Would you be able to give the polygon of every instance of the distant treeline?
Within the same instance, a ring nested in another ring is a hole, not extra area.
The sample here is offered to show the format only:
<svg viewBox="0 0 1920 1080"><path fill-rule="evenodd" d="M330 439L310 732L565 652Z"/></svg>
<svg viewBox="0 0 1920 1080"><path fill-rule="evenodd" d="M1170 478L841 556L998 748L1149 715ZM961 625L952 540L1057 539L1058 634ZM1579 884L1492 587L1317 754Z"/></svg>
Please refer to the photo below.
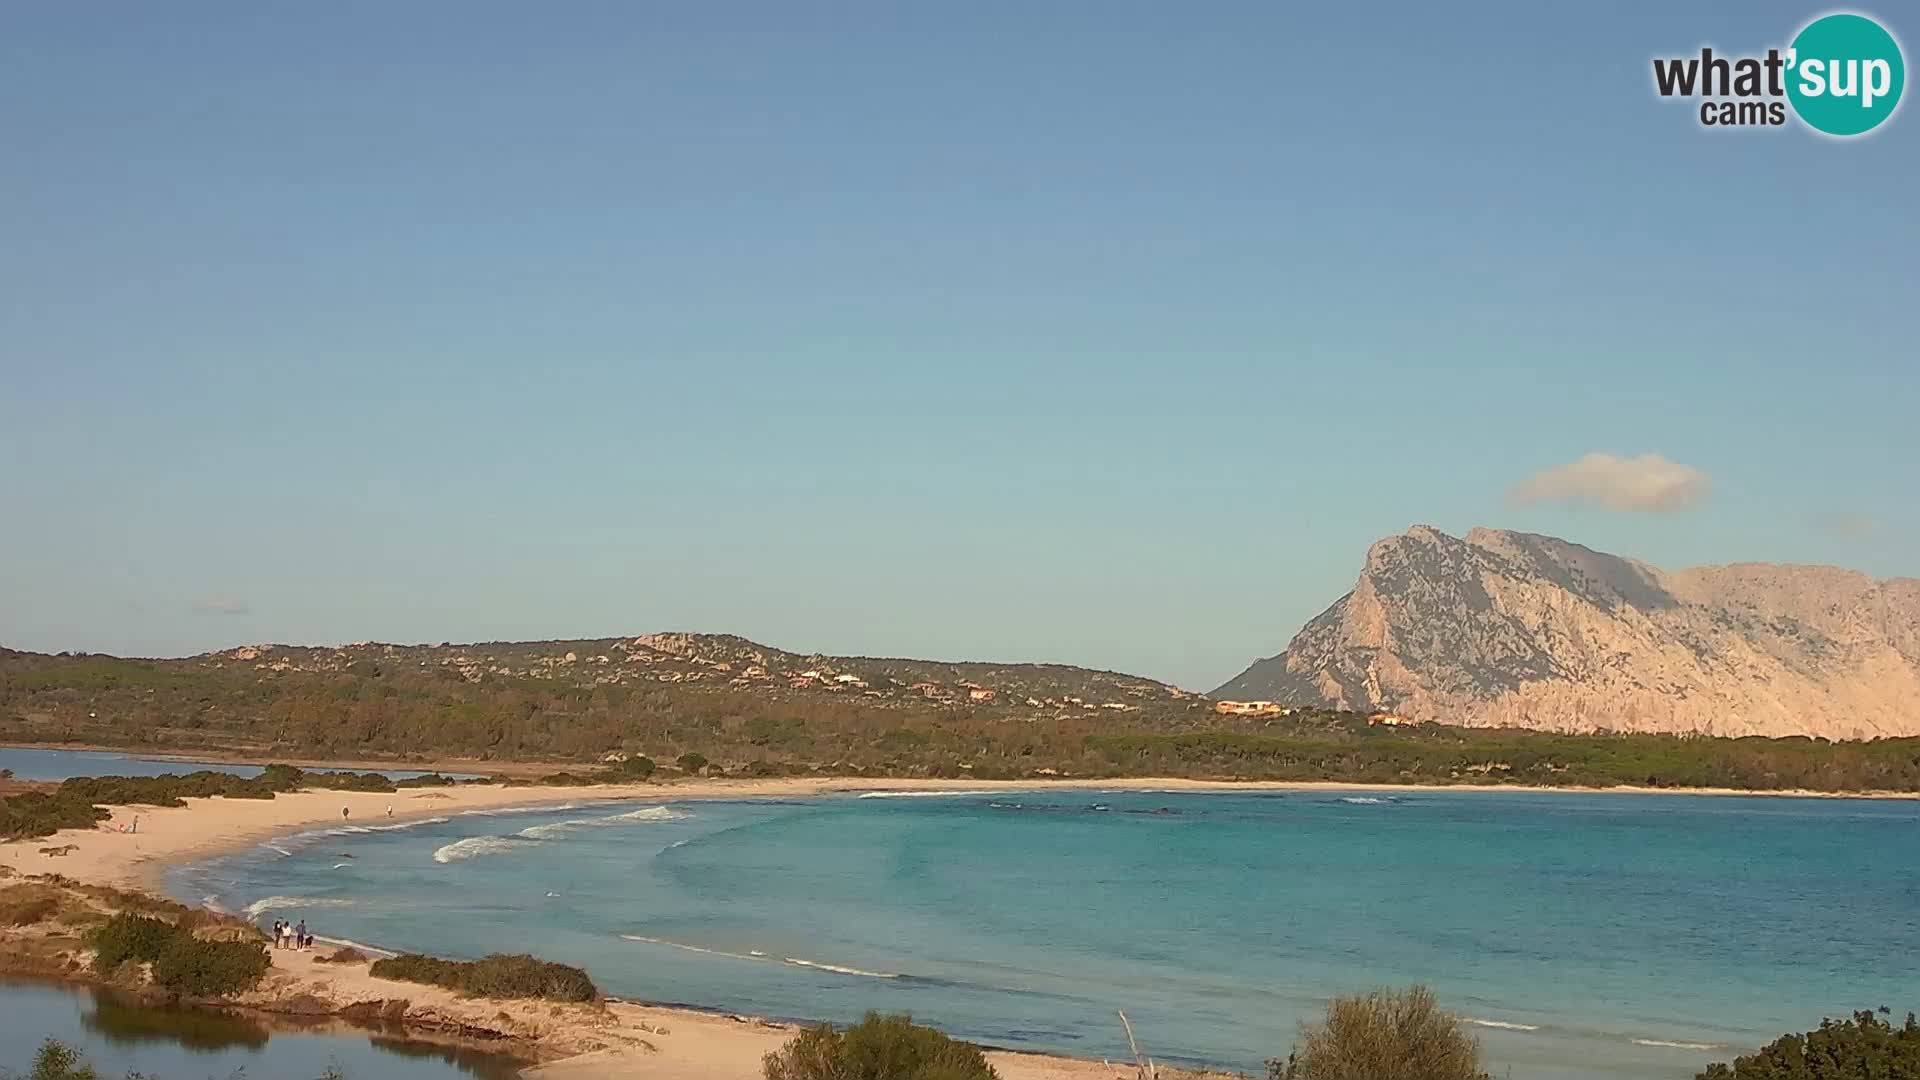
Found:
<svg viewBox="0 0 1920 1080"><path fill-rule="evenodd" d="M249 667L0 653L0 739L172 750L227 750L260 757L389 758L399 762L445 759L595 763L614 751L733 776L805 774L1006 778L1059 775L1086 777L1159 776L1379 783L1701 786L1761 790L1920 791L1920 738L1834 744L1823 740L1629 735L1578 736L1502 729L1373 727L1354 714L1309 709L1284 718L1217 716L1205 702L1151 702L1130 710L1035 708L1014 700L985 705L877 702L860 696L774 693L721 686L654 683L598 685L534 679L468 680L445 668L356 663L346 671L268 674Z"/></svg>
<svg viewBox="0 0 1920 1080"><path fill-rule="evenodd" d="M401 787L447 786L457 782L434 774L395 781L377 773L309 773L289 765L268 765L259 776L249 778L212 770L154 777L84 777L68 779L53 790L27 792L0 799L0 839L45 836L64 828L90 828L112 816L107 806L183 806L185 798L217 796L232 798L271 799L278 793L310 788L351 791L392 792Z"/></svg>

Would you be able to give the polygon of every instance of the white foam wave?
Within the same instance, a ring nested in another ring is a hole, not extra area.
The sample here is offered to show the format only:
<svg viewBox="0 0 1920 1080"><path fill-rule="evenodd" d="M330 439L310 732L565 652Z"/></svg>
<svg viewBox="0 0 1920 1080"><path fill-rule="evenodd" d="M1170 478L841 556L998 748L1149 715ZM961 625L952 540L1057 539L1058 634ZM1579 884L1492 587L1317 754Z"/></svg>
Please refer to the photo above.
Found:
<svg viewBox="0 0 1920 1080"><path fill-rule="evenodd" d="M1461 1017L1462 1022L1488 1028L1529 1032L1538 1031L1539 1027L1534 1025L1472 1017Z"/></svg>
<svg viewBox="0 0 1920 1080"><path fill-rule="evenodd" d="M1722 1044L1662 1040L1656 1039L1630 1038L1631 1043L1643 1046L1659 1048L1668 1048L1699 1051L1707 1051L1725 1049Z"/></svg>
<svg viewBox="0 0 1920 1080"><path fill-rule="evenodd" d="M377 832L394 831L429 825L449 823L450 819L446 817L430 817L428 818L411 820L385 825L367 827L369 831Z"/></svg>
<svg viewBox="0 0 1920 1080"><path fill-rule="evenodd" d="M876 972L850 967L786 957L783 961L788 964L847 975L883 979L895 979L901 977L895 973Z"/></svg>
<svg viewBox="0 0 1920 1080"><path fill-rule="evenodd" d="M379 948L354 941L350 939L315 936L315 941L338 947L351 948L376 957L393 957L399 955L393 951Z"/></svg>
<svg viewBox="0 0 1920 1080"><path fill-rule="evenodd" d="M276 895L264 898L246 906L242 911L250 919L256 919L268 911L288 911L323 908L341 908L354 906L354 900L339 898L312 898Z"/></svg>
<svg viewBox="0 0 1920 1080"><path fill-rule="evenodd" d="M621 934L622 939L641 943L673 948L694 953L724 956L739 959L754 959L755 957L651 937L629 934Z"/></svg>
<svg viewBox="0 0 1920 1080"><path fill-rule="evenodd" d="M987 795L1002 795L1012 793L1007 791L977 790L902 790L900 791L871 791L859 793L856 797L860 799L959 797Z"/></svg>
<svg viewBox="0 0 1920 1080"><path fill-rule="evenodd" d="M269 843L263 843L261 846L277 853L283 857L291 857L292 853L286 849L275 844Z"/></svg>
<svg viewBox="0 0 1920 1080"><path fill-rule="evenodd" d="M207 910L219 914L230 914L216 894L208 894L201 899L201 906Z"/></svg>
<svg viewBox="0 0 1920 1080"><path fill-rule="evenodd" d="M1357 796L1350 796L1346 797L1340 797L1338 801L1345 803L1359 805L1374 805L1390 803L1391 799L1377 797Z"/></svg>
<svg viewBox="0 0 1920 1080"><path fill-rule="evenodd" d="M527 841L516 837L480 836L465 839L444 845L432 854L433 861L443 864L483 855L509 851L525 845Z"/></svg>
<svg viewBox="0 0 1920 1080"><path fill-rule="evenodd" d="M530 805L465 810L460 812L460 816L484 816L489 817L509 814L548 811L562 811L578 809L580 805L569 802L560 804Z"/></svg>
<svg viewBox="0 0 1920 1080"><path fill-rule="evenodd" d="M683 820L693 815L665 806L653 806L607 817L575 819L530 827L520 831L518 835L527 839L542 840L557 839L577 829L605 827L636 822L655 822Z"/></svg>
<svg viewBox="0 0 1920 1080"><path fill-rule="evenodd" d="M353 863L349 862L334 863L331 869L336 870L353 866Z"/></svg>
<svg viewBox="0 0 1920 1080"><path fill-rule="evenodd" d="M776 962L774 958L759 950L751 950L745 954L731 952L634 934L621 934L622 939L641 943L671 948L694 953L761 962ZM900 975L782 956L778 961L786 964L851 976L884 979L897 979Z"/></svg>

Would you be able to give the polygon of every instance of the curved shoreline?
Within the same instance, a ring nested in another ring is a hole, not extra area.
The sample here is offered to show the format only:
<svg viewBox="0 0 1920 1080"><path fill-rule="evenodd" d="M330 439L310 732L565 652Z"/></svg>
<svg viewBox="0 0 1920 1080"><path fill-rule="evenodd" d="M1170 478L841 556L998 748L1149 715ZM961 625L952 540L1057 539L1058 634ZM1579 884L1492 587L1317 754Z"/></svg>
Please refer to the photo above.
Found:
<svg viewBox="0 0 1920 1080"><path fill-rule="evenodd" d="M451 1034L508 1044L543 1062L523 1074L533 1080L612 1080L641 1073L685 1080L758 1080L762 1059L798 1031L798 1025L718 1011L610 999L603 1007L555 1005L549 1002L466 999L438 987L374 979L364 965L315 964L319 952L268 951L273 965L259 988L224 1003L248 1011L307 1015L385 1015L428 1037ZM927 790L927 784L886 782L873 784L808 779L602 785L572 788L472 785L441 789L404 789L395 793L308 791L280 794L271 800L192 798L183 808L111 807L113 817L94 830L67 829L48 837L0 843L0 863L22 876L55 873L80 883L165 895L159 881L166 870L290 833L345 825L401 825L475 810L499 813L571 803L806 796L867 791ZM1123 1080L1133 1074L1130 1066L1020 1051L991 1050L988 1056L1004 1080ZM1008 785L980 784L942 790L1008 790ZM1167 1078L1213 1075L1167 1068L1160 1073ZM41 847L73 848L58 858L40 854ZM138 817L139 832L118 831Z"/></svg>
<svg viewBox="0 0 1920 1080"><path fill-rule="evenodd" d="M1208 780L1157 778L1006 780L805 777L756 779L707 778L569 787L473 784L382 793L315 790L283 793L270 800L194 798L184 807L113 806L111 819L94 830L71 829L33 840L0 842L0 861L26 874L54 870L81 880L124 887L158 888L161 873L170 866L249 846L281 834L335 825L371 827L409 822L445 813L539 809L558 804L642 800L741 799L837 795L988 794L1034 791L1301 792L1473 793L1647 795L1886 800L1917 800L1920 793L1887 791L1838 793L1804 790L1757 791L1737 789L1513 785L1361 784L1338 782ZM76 849L56 863L32 854L40 846L70 845ZM116 831L139 818L138 832Z"/></svg>
<svg viewBox="0 0 1920 1080"><path fill-rule="evenodd" d="M1055 791L1247 792L1251 791L1659 794L1849 798L1825 793L1555 787L1204 781L1157 778L999 781L808 778L743 780L709 779L557 788L519 785L475 785L384 792L300 791L265 800L196 798L179 808L112 807L112 820L93 830L67 830L47 838L0 843L0 863L23 875L57 873L76 881L163 894L162 875L170 869L294 833L342 827L388 829L466 813L499 813L586 804L852 795L899 797ZM269 982L235 1004L264 1011L324 1009L343 1014L404 1002L407 1016L424 1032L458 1030L510 1041L546 1062L527 1073L542 1080L602 1080L646 1068L696 1080L758 1077L760 1059L796 1031L793 1025L698 1008L615 1001L592 1015L575 1006L554 1014L543 1003L473 1002L431 987L372 979L364 967L314 965L311 954L274 952ZM992 1055L1005 1080L1087 1080L1130 1075L1131 1068L1028 1052L995 1051ZM55 858L40 854L40 848L70 846L71 853ZM1876 798L1914 798L1906 793L1880 793ZM138 819L138 832L119 830Z"/></svg>

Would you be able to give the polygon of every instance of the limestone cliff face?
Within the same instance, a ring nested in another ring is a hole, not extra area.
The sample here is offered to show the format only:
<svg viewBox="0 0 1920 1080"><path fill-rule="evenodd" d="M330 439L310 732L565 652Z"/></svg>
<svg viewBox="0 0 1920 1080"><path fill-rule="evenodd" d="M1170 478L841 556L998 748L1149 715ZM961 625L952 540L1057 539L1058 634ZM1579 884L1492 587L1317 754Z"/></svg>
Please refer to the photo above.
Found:
<svg viewBox="0 0 1920 1080"><path fill-rule="evenodd" d="M1480 726L1847 738L1920 734L1920 579L1880 580L1832 567L1746 564L1668 572L1551 537L1475 528L1463 539L1418 526L1372 545L1356 588L1302 628L1282 654L1260 661L1214 692L1216 697L1318 703L1359 710L1387 708L1421 719Z"/></svg>

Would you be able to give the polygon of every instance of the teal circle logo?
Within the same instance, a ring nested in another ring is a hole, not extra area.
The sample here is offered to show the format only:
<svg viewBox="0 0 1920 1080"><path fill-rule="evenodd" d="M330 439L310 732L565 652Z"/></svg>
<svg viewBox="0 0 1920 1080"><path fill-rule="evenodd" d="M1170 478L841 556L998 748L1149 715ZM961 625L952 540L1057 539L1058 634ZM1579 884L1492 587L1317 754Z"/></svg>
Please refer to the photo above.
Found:
<svg viewBox="0 0 1920 1080"><path fill-rule="evenodd" d="M1788 97L1797 115L1812 128L1832 136L1852 136L1866 133L1885 121L1898 106L1904 84L1904 61L1899 45L1888 31L1872 19L1857 14L1841 13L1820 17L1801 30L1791 43L1788 60Z"/></svg>

